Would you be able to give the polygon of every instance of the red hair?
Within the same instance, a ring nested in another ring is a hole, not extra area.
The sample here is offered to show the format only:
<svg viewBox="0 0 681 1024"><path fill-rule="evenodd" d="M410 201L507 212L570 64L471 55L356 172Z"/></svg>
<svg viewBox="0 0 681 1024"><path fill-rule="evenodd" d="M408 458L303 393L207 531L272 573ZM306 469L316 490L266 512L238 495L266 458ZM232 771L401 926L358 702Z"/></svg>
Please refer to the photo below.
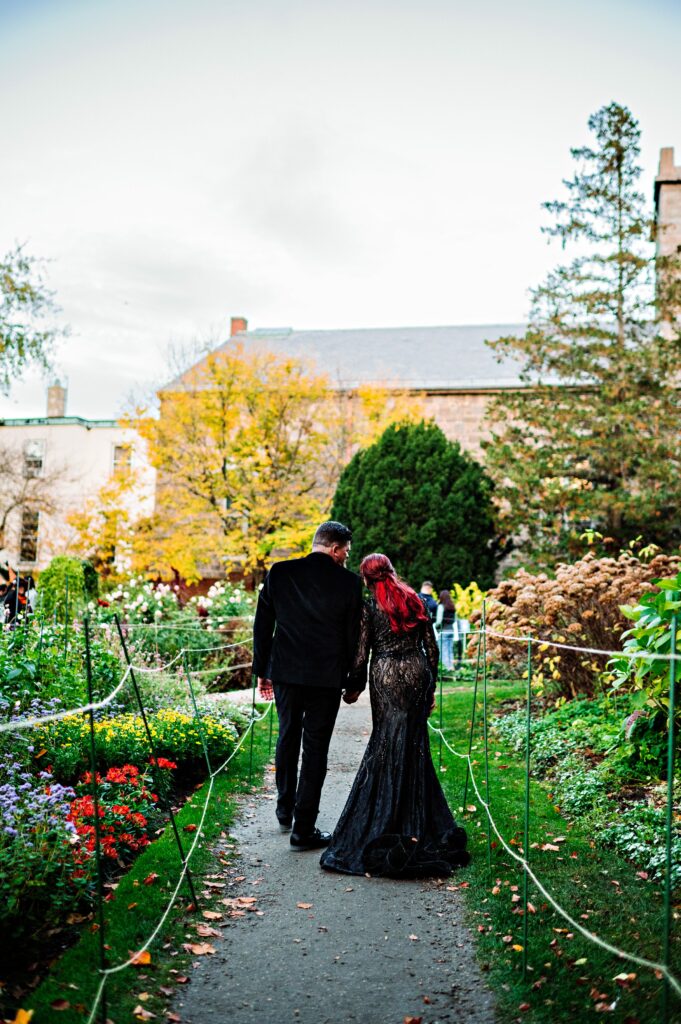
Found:
<svg viewBox="0 0 681 1024"><path fill-rule="evenodd" d="M399 579L388 557L378 552L365 556L360 565L360 572L375 596L377 604L388 616L393 633L406 633L416 628L420 622L429 622L429 616L422 601L413 589Z"/></svg>

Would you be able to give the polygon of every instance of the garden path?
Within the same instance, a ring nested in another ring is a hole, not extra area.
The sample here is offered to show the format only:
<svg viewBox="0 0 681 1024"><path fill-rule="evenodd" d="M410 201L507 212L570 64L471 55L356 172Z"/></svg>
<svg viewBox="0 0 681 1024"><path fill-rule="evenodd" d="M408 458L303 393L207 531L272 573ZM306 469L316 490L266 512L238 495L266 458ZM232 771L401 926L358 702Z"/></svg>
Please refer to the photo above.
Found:
<svg viewBox="0 0 681 1024"><path fill-rule="evenodd" d="M274 813L274 782L272 772L267 772L263 791L244 800L238 822L230 829L240 851L220 895L256 897L259 912L230 919L215 942L216 954L197 958L191 980L173 1007L184 1024L231 1021L240 1024L401 1024L410 1017L425 1024L491 1024L495 1019L493 998L475 958L473 937L463 923L463 895L445 886L458 882L402 881L346 876L321 871L318 851L291 852L287 836L279 832ZM331 828L340 813L370 731L370 708L365 694L354 707L342 704L330 751L330 768L322 798L319 826Z"/></svg>

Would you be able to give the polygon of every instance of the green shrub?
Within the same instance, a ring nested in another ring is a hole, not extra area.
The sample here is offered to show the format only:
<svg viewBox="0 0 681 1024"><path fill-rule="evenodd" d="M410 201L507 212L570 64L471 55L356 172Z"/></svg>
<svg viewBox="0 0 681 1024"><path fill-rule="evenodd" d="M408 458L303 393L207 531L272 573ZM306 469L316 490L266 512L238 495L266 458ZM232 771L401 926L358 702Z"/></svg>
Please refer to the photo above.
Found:
<svg viewBox="0 0 681 1024"><path fill-rule="evenodd" d="M96 599L96 588L93 595L93 584L90 564L69 556L56 556L40 575L38 583L39 614L47 619L63 622L82 616L89 602Z"/></svg>

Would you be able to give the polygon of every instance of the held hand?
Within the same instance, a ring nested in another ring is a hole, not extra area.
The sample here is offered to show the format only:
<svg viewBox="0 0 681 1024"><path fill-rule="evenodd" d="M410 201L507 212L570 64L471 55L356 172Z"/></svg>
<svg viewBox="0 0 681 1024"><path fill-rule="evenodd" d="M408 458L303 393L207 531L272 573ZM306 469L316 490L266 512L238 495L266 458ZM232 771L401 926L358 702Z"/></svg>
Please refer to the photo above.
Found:
<svg viewBox="0 0 681 1024"><path fill-rule="evenodd" d="M264 701L273 701L274 699L273 685L271 680L263 677L258 677L258 689L260 698Z"/></svg>
<svg viewBox="0 0 681 1024"><path fill-rule="evenodd" d="M343 701L347 704L351 704L355 703L358 699L360 695L361 691L347 691L347 690L343 692Z"/></svg>

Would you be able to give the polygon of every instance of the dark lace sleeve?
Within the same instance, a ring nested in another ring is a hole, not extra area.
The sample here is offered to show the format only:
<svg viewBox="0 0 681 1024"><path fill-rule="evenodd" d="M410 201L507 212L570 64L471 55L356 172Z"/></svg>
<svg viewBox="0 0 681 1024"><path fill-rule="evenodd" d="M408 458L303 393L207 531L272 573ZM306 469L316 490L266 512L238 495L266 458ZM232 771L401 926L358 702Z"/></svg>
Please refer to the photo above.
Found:
<svg viewBox="0 0 681 1024"><path fill-rule="evenodd" d="M437 682L438 675L440 657L438 645L434 630L432 623L429 622L424 624L423 643L426 655L432 675L433 685Z"/></svg>
<svg viewBox="0 0 681 1024"><path fill-rule="evenodd" d="M367 672L369 656L371 648L371 613L368 603L364 602L362 608L359 635L357 646L348 678L347 689L354 693L365 689L367 682Z"/></svg>

